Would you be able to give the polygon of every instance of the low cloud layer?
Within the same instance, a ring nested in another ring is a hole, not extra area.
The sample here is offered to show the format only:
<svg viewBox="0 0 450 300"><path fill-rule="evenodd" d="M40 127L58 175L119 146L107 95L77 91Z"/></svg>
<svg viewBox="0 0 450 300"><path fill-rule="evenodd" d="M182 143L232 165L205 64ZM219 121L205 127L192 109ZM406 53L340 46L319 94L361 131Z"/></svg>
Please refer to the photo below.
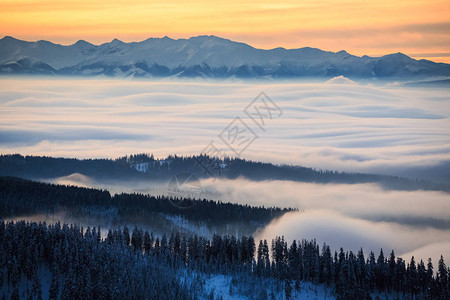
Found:
<svg viewBox="0 0 450 300"><path fill-rule="evenodd" d="M220 195L221 200L245 204L284 207L290 207L307 210L321 210L325 209L335 211L352 217L376 221L392 221L406 224L411 223L415 226L439 226L431 220L450 220L450 198L449 193L433 191L387 191L374 184L321 184L286 181L265 181L257 182L244 179L231 180L217 179L209 179L200 181L204 189ZM416 222L406 222L409 218L416 218ZM429 224L424 221L430 220Z"/></svg>
<svg viewBox="0 0 450 300"><path fill-rule="evenodd" d="M412 254L425 261L429 256L436 262L442 254L450 260L450 198L447 193L428 191L386 191L373 184L319 184L284 181L269 181L255 182L243 179L229 180L208 179L201 182L204 189L218 194L218 199L231 202L255 205L290 207L299 208L298 212L287 213L279 219L275 220L257 234L257 238L271 239L276 236L285 236L288 240L299 239L316 239L320 243L328 243L334 250L343 247L348 250L357 251L361 246L366 252L371 251L378 253L381 248L386 252L394 249L397 255L401 255L408 260Z"/></svg>
<svg viewBox="0 0 450 300"><path fill-rule="evenodd" d="M411 227L387 222L374 222L363 219L354 218L326 210L315 210L302 212L289 213L267 226L256 238L270 239L276 236L283 236L289 241L296 239L316 239L319 244L326 243L335 251L342 247L346 250L357 252L362 247L367 255L370 250L378 255L381 248L387 254L394 250L396 255L408 260L413 256L418 260L427 260L430 256L436 264L441 254L448 260L450 256L450 231L437 229L428 227L424 228Z"/></svg>
<svg viewBox="0 0 450 300"><path fill-rule="evenodd" d="M198 154L212 141L229 155L233 154L217 136L236 117L240 117L259 137L241 156L249 159L309 166L314 168L383 173L414 177L427 176L435 180L450 181L444 168L450 161L450 101L448 89L427 89L357 85L340 77L327 83L280 83L276 84L252 82L199 83L175 81L155 82L101 80L64 80L0 79L0 152L73 157L115 157L132 153L149 152L161 157L170 154ZM263 132L242 111L263 90L284 111L281 117L268 121Z"/></svg>

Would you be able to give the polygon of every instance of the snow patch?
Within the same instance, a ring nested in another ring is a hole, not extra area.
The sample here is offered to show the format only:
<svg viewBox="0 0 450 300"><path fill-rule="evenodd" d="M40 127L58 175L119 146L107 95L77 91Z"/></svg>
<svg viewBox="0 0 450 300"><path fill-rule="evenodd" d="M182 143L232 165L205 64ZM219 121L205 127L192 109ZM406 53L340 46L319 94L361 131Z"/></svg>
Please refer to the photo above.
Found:
<svg viewBox="0 0 450 300"><path fill-rule="evenodd" d="M327 81L326 80L326 84L355 84L357 83L347 78L342 75L335 77Z"/></svg>

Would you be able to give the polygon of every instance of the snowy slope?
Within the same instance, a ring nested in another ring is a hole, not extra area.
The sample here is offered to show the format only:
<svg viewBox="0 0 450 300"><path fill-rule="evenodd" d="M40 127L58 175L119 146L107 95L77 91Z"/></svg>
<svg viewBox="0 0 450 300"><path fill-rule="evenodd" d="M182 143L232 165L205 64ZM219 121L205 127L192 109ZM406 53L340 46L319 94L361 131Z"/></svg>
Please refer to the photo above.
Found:
<svg viewBox="0 0 450 300"><path fill-rule="evenodd" d="M28 42L6 37L0 40L0 74L56 74L73 75L140 76L147 77L158 76L203 77L248 77L252 78L265 77L283 78L298 77L333 77L341 75L352 78L444 78L450 76L450 65L422 60L418 61L400 53L374 58L366 56L360 57L354 56L343 50L335 53L312 48L287 49L279 48L268 50L257 49L245 44L213 36L200 36L187 39L152 38L139 42L125 43L117 39L97 46L84 41L79 41L73 45L63 46L46 41ZM21 66L20 62L24 60L34 60L34 65Z"/></svg>

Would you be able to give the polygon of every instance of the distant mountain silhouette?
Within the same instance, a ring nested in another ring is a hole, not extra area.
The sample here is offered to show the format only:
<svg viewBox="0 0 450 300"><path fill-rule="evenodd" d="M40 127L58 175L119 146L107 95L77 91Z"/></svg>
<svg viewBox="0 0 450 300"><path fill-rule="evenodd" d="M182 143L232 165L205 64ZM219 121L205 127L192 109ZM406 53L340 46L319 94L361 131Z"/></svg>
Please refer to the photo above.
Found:
<svg viewBox="0 0 450 300"><path fill-rule="evenodd" d="M225 78L233 77L242 78L284 78L317 77L330 78L342 75L354 79L418 80L427 79L440 80L450 76L450 65L423 60L415 60L401 53L390 54L381 57L355 56L344 51L332 52L307 47L296 49L277 48L269 50L257 49L245 44L214 36L199 36L186 39L152 38L139 42L126 43L116 39L98 46L81 40L72 45L64 46L46 41L30 42L19 40L8 36L0 39L0 74L5 75L29 74L50 75L97 76L124 77L192 77Z"/></svg>

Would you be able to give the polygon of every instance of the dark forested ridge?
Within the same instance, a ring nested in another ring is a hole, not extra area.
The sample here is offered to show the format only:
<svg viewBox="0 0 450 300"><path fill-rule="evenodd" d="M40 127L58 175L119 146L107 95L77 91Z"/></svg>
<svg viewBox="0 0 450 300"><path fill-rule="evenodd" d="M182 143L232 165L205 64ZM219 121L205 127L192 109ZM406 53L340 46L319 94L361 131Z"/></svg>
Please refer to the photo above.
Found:
<svg viewBox="0 0 450 300"><path fill-rule="evenodd" d="M155 159L152 155L142 154L126 156L116 159L77 159L16 155L0 155L0 176L14 176L31 179L47 179L67 176L76 173L80 173L98 180L118 180L125 181L141 179L157 181L166 181L180 172L189 172L200 178L215 177L234 179L238 177L242 177L252 180L288 180L304 182L331 183L379 183L383 188L398 190L416 190L420 189L450 191L450 185L443 183L438 183L420 180L410 180L405 178L381 175L317 170L300 166L280 165L252 161L236 158L225 158L219 159L205 155L182 157L174 155L163 159ZM139 172L135 166L145 164L145 171Z"/></svg>
<svg viewBox="0 0 450 300"><path fill-rule="evenodd" d="M75 217L88 213L101 215L107 212L106 217L125 221L141 219L149 219L160 213L181 216L189 220L203 222L214 225L242 223L263 226L274 219L294 209L269 208L227 203L203 199L182 199L183 203L189 205L193 209L184 209L177 206L180 199L166 196L154 196L138 194L119 194L112 196L108 191L95 189L36 182L24 179L12 177L0 177L0 218L47 213L54 213L61 209L69 211Z"/></svg>
<svg viewBox="0 0 450 300"><path fill-rule="evenodd" d="M197 236L187 236L176 233L159 238L148 232L135 227L131 232L129 228L110 230L105 238L101 238L100 229L56 224L48 226L44 223L6 222L0 219L0 293L11 298L43 299L44 293L50 299L221 299L214 296L214 291L207 293L204 279L220 274L233 277L229 288L230 294L241 285L246 285L249 299L288 298L302 293L300 282L309 281L322 285L329 293L339 299L371 299L373 293L386 293L398 299L450 299L449 269L441 256L436 269L431 260L416 262L413 256L408 262L395 256L394 251L385 257L382 249L377 257L371 252L366 259L362 250L357 253L340 251L333 254L326 244L321 247L313 240L293 241L290 245L280 236L269 243L265 240L256 243L251 236L236 237L215 235L210 239ZM50 284L44 285L44 274L51 278Z"/></svg>

